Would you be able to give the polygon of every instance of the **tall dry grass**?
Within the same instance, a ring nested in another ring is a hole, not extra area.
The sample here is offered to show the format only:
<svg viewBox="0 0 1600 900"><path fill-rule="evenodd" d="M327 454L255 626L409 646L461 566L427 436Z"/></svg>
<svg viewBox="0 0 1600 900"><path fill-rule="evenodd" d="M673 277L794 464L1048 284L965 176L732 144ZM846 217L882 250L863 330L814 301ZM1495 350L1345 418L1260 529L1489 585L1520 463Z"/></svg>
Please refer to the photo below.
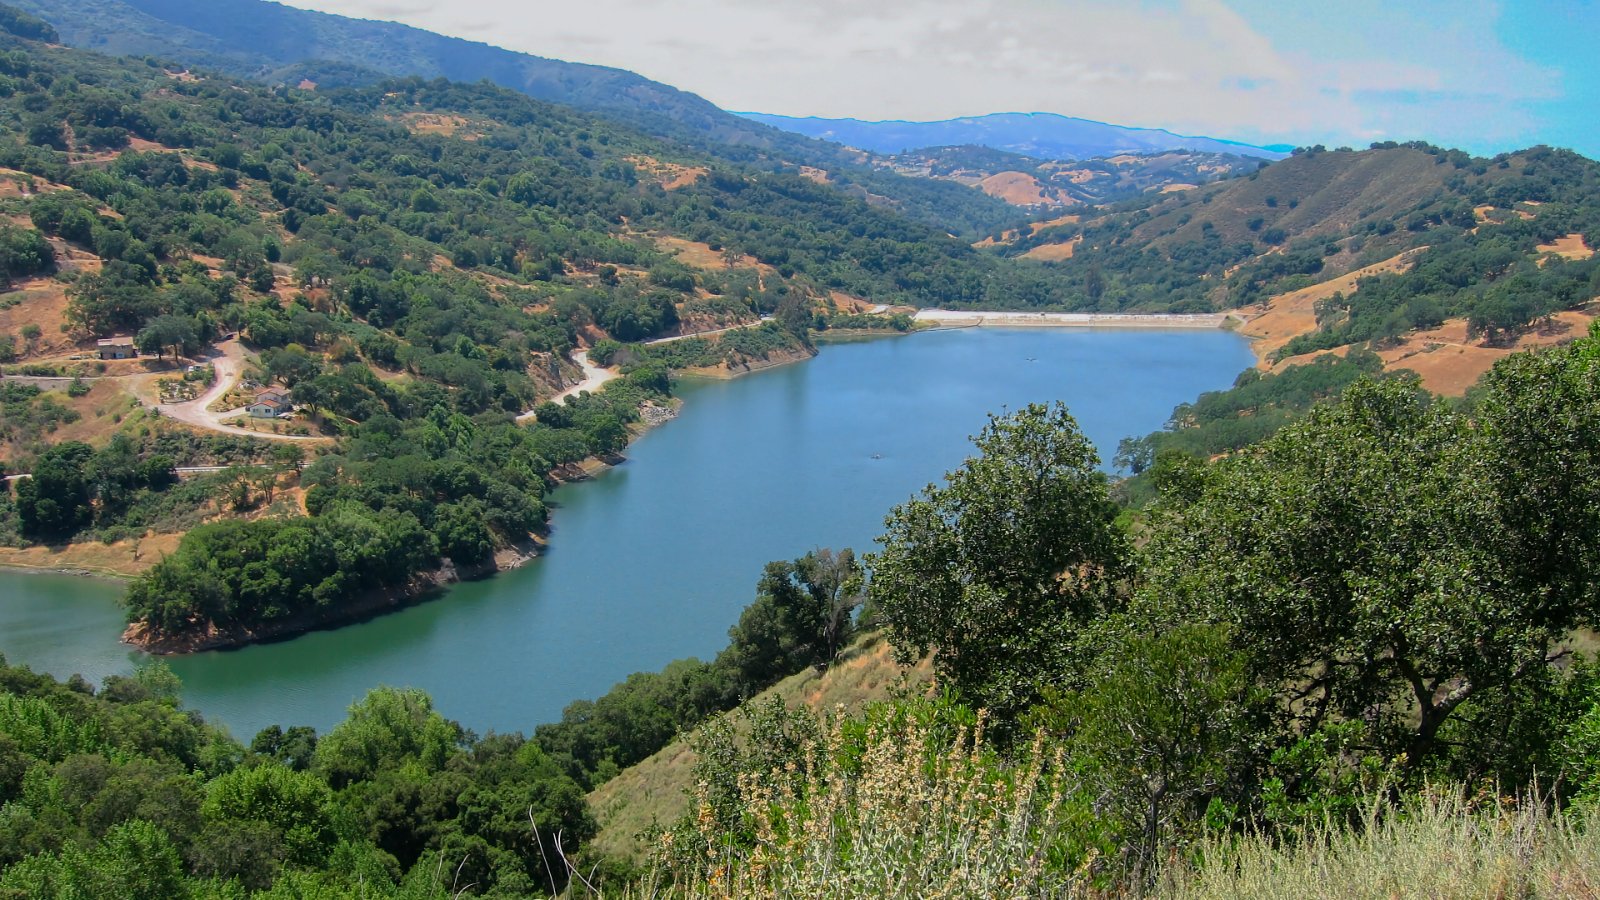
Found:
<svg viewBox="0 0 1600 900"><path fill-rule="evenodd" d="M1205 900L1248 897L1264 900L1452 898L1600 898L1600 815L1590 812L1555 813L1541 802L1478 804L1454 789L1426 794L1383 816L1370 815L1364 829L1325 826L1306 829L1286 841L1260 837L1210 841L1193 857L1197 862L1169 866L1158 894L1175 900Z"/></svg>
<svg viewBox="0 0 1600 900"><path fill-rule="evenodd" d="M779 897L894 898L1061 897L1078 894L1078 875L1052 864L1051 852L1062 824L1061 807L1067 793L1061 757L1035 745L1024 766L1010 770L997 766L983 745L982 724L942 747L930 746L930 730L912 722L870 724L858 749L849 746L839 718L801 763L765 777L741 777L740 801L754 844L733 843L718 829L709 803L700 799L697 838L705 844L692 869L664 862L632 896L688 898ZM859 766L833 763L859 753ZM668 846L661 859L679 856Z"/></svg>
<svg viewBox="0 0 1600 900"><path fill-rule="evenodd" d="M1272 836L1215 835L1169 855L1155 883L1146 890L1105 878L1115 870L1093 850L1097 825L1062 755L1037 742L1016 766L1001 765L984 748L981 725L954 738L909 717L870 720L865 735L846 733L847 720L836 716L800 764L738 779L742 839L731 839L701 788L697 828L663 834L654 871L621 895L630 898L906 898L1113 898L1138 896L1185 900L1356 898L1572 898L1600 900L1600 811L1593 807L1560 814L1543 803L1469 797L1457 788L1427 792L1396 807L1376 799L1359 829L1330 824Z"/></svg>

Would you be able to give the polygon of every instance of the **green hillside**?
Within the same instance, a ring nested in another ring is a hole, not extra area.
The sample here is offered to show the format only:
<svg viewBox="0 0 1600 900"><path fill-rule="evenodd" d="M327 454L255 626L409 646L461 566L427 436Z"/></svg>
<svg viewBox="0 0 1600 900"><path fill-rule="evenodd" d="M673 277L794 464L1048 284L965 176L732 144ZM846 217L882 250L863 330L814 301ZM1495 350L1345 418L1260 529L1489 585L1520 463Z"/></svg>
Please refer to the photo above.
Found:
<svg viewBox="0 0 1600 900"><path fill-rule="evenodd" d="M583 83L610 111L547 103L507 86L411 76L373 80L360 33L292 30L317 19L227 17L266 5L27 2L62 29L161 44L163 59L118 58L58 45L48 23L0 5L0 444L5 454L0 544L32 548L154 542L127 594L132 640L154 650L239 645L375 613L538 552L551 489L670 414L673 369L799 360L840 304L1156 311L1233 310L1410 252L1407 263L1313 302L1279 355L1345 348L1180 405L1163 433L1127 441L1115 461L1142 476L1117 485L1067 409L1040 403L991 417L962 465L890 511L873 554L818 550L767 566L720 654L638 673L526 735L471 734L418 691L377 687L325 735L285 722L244 741L204 722L160 664L95 685L0 663L0 898L329 898L843 896L1593 895L1600 757L1600 334L1517 353L1517 340L1600 293L1600 165L1547 147L1482 160L1424 145L1305 151L1240 177L1135 199L1030 233L965 186L848 168L840 160L694 134L695 102L607 70ZM1495 366L1467 397L1446 400L1384 370L1396 342L1448 319L1496 352ZM313 91L277 56L341 33L359 53ZM440 47L411 34L396 58L438 65ZM911 666L931 674L937 693L884 689ZM1001 240L983 248L940 224L952 215ZM603 389L583 390L597 361L623 364ZM290 417L216 417L278 402ZM724 327L727 334L645 347L641 342ZM1045 245L1070 246L1049 263L1019 257ZM261 29L256 60L237 56L251 26ZM190 16L190 32L165 30L156 14ZM884 327L892 320L860 312L835 321Z"/></svg>
<svg viewBox="0 0 1600 900"><path fill-rule="evenodd" d="M327 439L293 457L231 438L199 437L146 416L85 442L42 440L42 427L20 434L11 470L32 472L0 519L11 545L140 536L149 528L189 533L182 547L130 591L132 614L151 642L224 639L303 628L372 599L369 588L412 596L441 565L471 573L543 530L545 487L581 460L623 449L640 411L670 390L663 367L640 364L606 391L557 408L540 406L577 375L569 352L600 339L635 341L685 328L775 319L715 343L699 342L687 365L714 365L807 351L814 306L836 290L885 302L1032 305L1061 299L1048 271L983 255L958 239L794 174L729 164L596 117L494 87L414 79L322 92L270 88L4 37L6 97L0 99L0 164L9 180L6 275L53 302L17 308L28 324L0 339L7 361L41 375L84 372L78 357L98 339L127 334L149 353L194 359L225 334L240 333L255 382L283 390L302 412L298 437ZM71 416L53 394L24 389L11 398L18 423ZM667 236L750 262L692 269L657 246ZM171 467L221 460L255 466L179 489ZM245 519L194 527L202 506L216 497ZM282 487L310 516L287 520L265 514ZM259 566L298 545L296 567ZM661 170L693 173L684 183L665 183ZM512 416L533 410L539 421L519 427ZM371 536L357 547L340 533Z"/></svg>
<svg viewBox="0 0 1600 900"><path fill-rule="evenodd" d="M1311 149L1253 173L1190 191L1150 197L1085 221L1054 226L1019 238L1004 248L1013 257L1050 244L1075 242L1071 258L1050 265L1081 285L1082 299L1102 309L1222 310L1245 306L1425 247L1410 271L1387 276L1327 309L1324 336L1308 343L1324 347L1395 336L1457 316L1475 317L1493 331L1521 330L1542 316L1589 301L1600 291L1595 260L1543 259L1539 246L1575 234L1593 247L1600 234L1600 164L1567 151L1535 148L1486 160L1425 145L1380 145L1365 151Z"/></svg>
<svg viewBox="0 0 1600 900"><path fill-rule="evenodd" d="M928 224L961 234L978 235L1014 223L1019 217L1008 205L957 185L902 177L864 165L857 154L728 114L700 97L622 70L542 58L384 22L348 18L295 8L264 0L22 0L17 6L56 24L68 45L115 55L152 56L187 66L201 66L266 83L296 85L307 79L323 89L373 84L390 77L442 78L467 83L485 80L541 100L592 112L694 148L701 153L774 171L800 164L828 168L841 189L860 199L870 198Z"/></svg>

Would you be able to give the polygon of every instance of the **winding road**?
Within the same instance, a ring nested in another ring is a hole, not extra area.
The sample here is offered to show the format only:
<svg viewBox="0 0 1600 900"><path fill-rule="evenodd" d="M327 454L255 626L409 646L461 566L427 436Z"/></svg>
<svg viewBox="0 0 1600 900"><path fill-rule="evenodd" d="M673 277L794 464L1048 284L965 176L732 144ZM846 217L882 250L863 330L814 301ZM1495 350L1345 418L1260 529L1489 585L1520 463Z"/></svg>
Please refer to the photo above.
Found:
<svg viewBox="0 0 1600 900"><path fill-rule="evenodd" d="M217 343L205 361L214 367L215 377L211 386L194 400L171 403L144 404L173 420L215 432L275 441L308 443L330 441L327 437L261 432L226 424L224 420L245 414L243 407L214 413L209 406L232 390L241 377L248 361L243 347L236 336ZM619 376L618 372L600 366L590 361L587 349L573 352L572 359L582 370L582 378L547 400L558 403L587 391L592 392ZM652 345L720 334L745 328L756 327L770 320L771 316L765 316L756 322L654 339L643 343ZM7 376L11 380L36 382L45 387L58 387L44 382L71 382L70 378ZM530 410L517 415L516 422L536 420L536 411Z"/></svg>

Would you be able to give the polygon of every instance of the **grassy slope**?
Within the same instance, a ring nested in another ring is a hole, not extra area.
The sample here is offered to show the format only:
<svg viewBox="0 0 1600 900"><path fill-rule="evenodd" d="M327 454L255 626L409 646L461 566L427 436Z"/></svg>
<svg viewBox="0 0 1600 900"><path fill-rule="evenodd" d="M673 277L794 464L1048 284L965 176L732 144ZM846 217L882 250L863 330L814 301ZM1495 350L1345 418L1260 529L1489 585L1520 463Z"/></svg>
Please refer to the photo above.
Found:
<svg viewBox="0 0 1600 900"><path fill-rule="evenodd" d="M1559 898L1600 896L1600 825L1593 810L1554 818L1538 805L1491 805L1483 810L1450 793L1416 802L1402 815L1391 815L1362 833L1345 830L1311 829L1296 843L1275 845L1261 838L1246 838L1208 846L1192 864L1173 873L1155 895L1180 900L1218 900L1245 897L1279 900L1332 897L1395 900L1402 898L1491 897Z"/></svg>
<svg viewBox="0 0 1600 900"><path fill-rule="evenodd" d="M1440 327L1415 331L1393 344L1375 348L1386 370L1408 369L1419 374L1426 389L1445 396L1462 396L1500 359L1514 352L1571 341L1585 336L1591 322L1600 316L1600 305L1591 302L1586 308L1558 313L1542 325L1519 336L1514 342L1491 345L1486 337L1469 337L1466 318L1448 318ZM1408 270L1418 251L1406 251L1389 259L1306 287L1274 296L1267 303L1233 311L1242 321L1238 332L1253 339L1253 348L1261 370L1274 373L1290 366L1306 364L1330 351L1343 356L1350 346L1274 359L1273 354L1295 337L1317 331L1314 304L1337 293L1355 294L1360 278Z"/></svg>
<svg viewBox="0 0 1600 900"><path fill-rule="evenodd" d="M1303 154L1264 168L1257 177L1231 180L1208 190L1210 203L1190 204L1185 197L1171 200L1152 210L1152 218L1134 228L1133 235L1159 248L1200 238L1205 224L1210 222L1225 241L1249 240L1253 233L1246 224L1256 214L1265 219L1264 228L1280 227L1296 238L1340 234L1365 219L1397 219L1423 201L1442 192L1451 167L1435 163L1436 158L1418 150L1399 148L1389 150ZM1187 213L1192 217L1183 225L1178 222ZM1277 206L1267 206L1269 198L1277 198ZM1291 210L1290 200L1299 201Z"/></svg>
<svg viewBox="0 0 1600 900"><path fill-rule="evenodd" d="M648 759L632 767L592 792L587 799L602 829L590 847L607 856L638 859L644 849L637 836L654 824L668 825L688 808L695 755L682 737ZM790 677L752 699L756 703L777 695L793 708L802 705L818 711L841 705L851 709L888 697L891 689L904 679L911 685L925 684L931 679L931 667L925 662L908 670L894 663L892 651L880 632L864 636L824 673L811 669Z"/></svg>

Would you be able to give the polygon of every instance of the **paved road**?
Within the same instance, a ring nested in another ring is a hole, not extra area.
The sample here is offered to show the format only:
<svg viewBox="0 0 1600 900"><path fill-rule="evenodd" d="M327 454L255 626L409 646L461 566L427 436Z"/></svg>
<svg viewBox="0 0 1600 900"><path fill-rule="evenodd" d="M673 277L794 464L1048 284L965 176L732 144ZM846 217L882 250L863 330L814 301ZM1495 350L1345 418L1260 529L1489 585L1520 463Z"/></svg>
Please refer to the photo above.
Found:
<svg viewBox="0 0 1600 900"><path fill-rule="evenodd" d="M568 397L576 396L585 391L593 392L605 383L619 376L618 372L598 366L590 361L586 350L580 350L572 354L572 360L579 365L583 373L582 379L548 400L560 404ZM516 420L520 422L530 421L537 418L535 410L529 410L517 416Z"/></svg>

